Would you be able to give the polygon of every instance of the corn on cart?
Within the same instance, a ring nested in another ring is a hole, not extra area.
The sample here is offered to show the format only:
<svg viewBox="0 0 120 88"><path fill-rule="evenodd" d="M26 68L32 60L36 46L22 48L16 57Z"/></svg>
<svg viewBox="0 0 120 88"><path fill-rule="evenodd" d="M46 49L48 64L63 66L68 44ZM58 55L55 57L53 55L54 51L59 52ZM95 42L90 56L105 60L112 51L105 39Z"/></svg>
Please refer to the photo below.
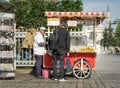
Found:
<svg viewBox="0 0 120 88"><path fill-rule="evenodd" d="M84 79L90 77L92 70L93 69L95 69L96 65L95 67L96 61L96 29L97 25L101 23L104 19L105 17L105 13L103 12L55 12L51 11L53 12L45 12L45 15L47 18L48 32L50 32L50 26L59 26L60 20L67 20L68 27L69 26L77 26L79 24L85 25L85 24L89 25L93 25L93 45L91 46L85 45L87 46L81 47L79 50L78 48L74 49L75 47L71 45L70 55L69 58L71 65L73 75L77 78ZM48 50L48 52L44 54L43 65L44 68L47 68L52 66L52 59L51 54ZM64 62L64 68L66 68L66 58L68 57L65 57ZM81 35L75 35L79 38L77 39L81 39L78 37ZM85 40L87 40L86 38ZM72 38L72 35L71 36Z"/></svg>

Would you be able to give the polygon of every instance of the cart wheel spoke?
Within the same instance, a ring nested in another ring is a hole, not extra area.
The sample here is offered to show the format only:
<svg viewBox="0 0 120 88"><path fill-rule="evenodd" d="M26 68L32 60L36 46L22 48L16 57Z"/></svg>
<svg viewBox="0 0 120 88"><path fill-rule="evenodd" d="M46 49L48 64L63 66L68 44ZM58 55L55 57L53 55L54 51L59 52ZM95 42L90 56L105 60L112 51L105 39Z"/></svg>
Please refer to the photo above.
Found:
<svg viewBox="0 0 120 88"><path fill-rule="evenodd" d="M81 71L78 71L77 75L81 74Z"/></svg>
<svg viewBox="0 0 120 88"><path fill-rule="evenodd" d="M84 76L83 75L83 72L81 72L80 77Z"/></svg>
<svg viewBox="0 0 120 88"><path fill-rule="evenodd" d="M81 64L79 63L75 66L79 68L81 67Z"/></svg>
<svg viewBox="0 0 120 88"><path fill-rule="evenodd" d="M86 74L83 70L83 73L82 71L84 77Z"/></svg>
<svg viewBox="0 0 120 88"><path fill-rule="evenodd" d="M87 61L83 60L82 64L83 63L81 67L81 61L80 59L79 61L75 62L77 63L74 63L73 69L73 73L76 78L82 78L80 79L88 78L90 76L92 69L90 65Z"/></svg>
<svg viewBox="0 0 120 88"><path fill-rule="evenodd" d="M75 71L75 72L79 72L81 70L78 69L76 70Z"/></svg>

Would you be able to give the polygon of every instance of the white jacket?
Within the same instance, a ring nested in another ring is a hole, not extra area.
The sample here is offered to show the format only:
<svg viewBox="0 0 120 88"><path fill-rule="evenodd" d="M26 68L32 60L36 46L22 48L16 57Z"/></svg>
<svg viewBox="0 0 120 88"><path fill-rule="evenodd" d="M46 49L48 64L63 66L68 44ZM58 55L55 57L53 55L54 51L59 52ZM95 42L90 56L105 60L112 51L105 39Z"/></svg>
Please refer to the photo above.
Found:
<svg viewBox="0 0 120 88"><path fill-rule="evenodd" d="M39 55L43 55L45 52L45 46L41 46L37 45L40 43L44 43L44 39L43 35L39 32L38 32L35 37L34 40L34 47L33 51L34 49L34 54Z"/></svg>

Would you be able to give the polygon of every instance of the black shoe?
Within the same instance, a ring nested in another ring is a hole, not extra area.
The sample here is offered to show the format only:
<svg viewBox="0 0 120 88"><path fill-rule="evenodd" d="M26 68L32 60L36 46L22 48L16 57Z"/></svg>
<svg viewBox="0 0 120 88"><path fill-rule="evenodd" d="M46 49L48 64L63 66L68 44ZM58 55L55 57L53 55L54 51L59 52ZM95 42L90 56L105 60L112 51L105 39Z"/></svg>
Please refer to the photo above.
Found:
<svg viewBox="0 0 120 88"><path fill-rule="evenodd" d="M53 80L58 81L58 79L54 78L53 79Z"/></svg>
<svg viewBox="0 0 120 88"><path fill-rule="evenodd" d="M35 78L43 79L43 77L41 76L35 76Z"/></svg>
<svg viewBox="0 0 120 88"><path fill-rule="evenodd" d="M58 79L56 78L52 78L52 80L58 81Z"/></svg>

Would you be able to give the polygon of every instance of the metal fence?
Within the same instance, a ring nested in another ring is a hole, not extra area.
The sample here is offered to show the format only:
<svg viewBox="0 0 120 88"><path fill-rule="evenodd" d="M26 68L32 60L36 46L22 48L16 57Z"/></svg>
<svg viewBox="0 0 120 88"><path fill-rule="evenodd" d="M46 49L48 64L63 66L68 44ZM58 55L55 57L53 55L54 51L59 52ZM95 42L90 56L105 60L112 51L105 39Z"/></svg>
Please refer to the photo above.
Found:
<svg viewBox="0 0 120 88"><path fill-rule="evenodd" d="M22 43L24 40L25 36L27 32L25 29L17 29L15 32L16 48L15 46L16 50L15 49L16 53L16 61L15 59L16 63L16 67L23 67L27 66L31 67L35 65L35 61L33 53L33 49L29 49L21 48ZM85 33L82 33L80 31L79 32L77 28L77 32L75 28L74 30L72 29L68 29L72 32L70 32L71 36L73 36L71 40L76 41L73 39L77 39L73 37L76 36L81 36L81 33L82 35ZM51 33L52 33L55 28L49 28L48 26L48 30L45 35L45 38L49 36L50 34Z"/></svg>

